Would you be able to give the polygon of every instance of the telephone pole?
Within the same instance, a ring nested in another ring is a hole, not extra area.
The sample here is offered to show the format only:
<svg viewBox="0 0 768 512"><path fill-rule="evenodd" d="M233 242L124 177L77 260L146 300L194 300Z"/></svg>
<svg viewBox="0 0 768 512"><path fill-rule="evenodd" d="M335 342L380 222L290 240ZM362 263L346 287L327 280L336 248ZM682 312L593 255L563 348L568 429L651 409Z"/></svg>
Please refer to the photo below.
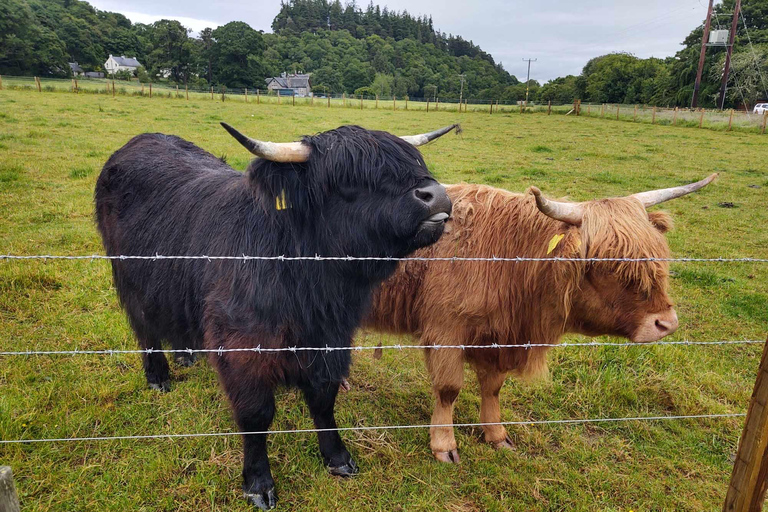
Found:
<svg viewBox="0 0 768 512"><path fill-rule="evenodd" d="M709 0L709 3L707 15L703 33L700 55L694 88L691 106L692 110L696 108L698 104L698 98L701 82L703 68L705 60L706 48L711 25L711 18L713 10L713 0Z"/></svg>
<svg viewBox="0 0 768 512"><path fill-rule="evenodd" d="M730 33L723 76L721 84L720 94L718 103L721 110L724 108L725 97L730 69L730 64L736 31L738 26L738 20L741 4L741 0L736 0L736 4L733 16Z"/></svg>
<svg viewBox="0 0 768 512"><path fill-rule="evenodd" d="M463 88L465 80L465 74L460 74L458 75L461 81L460 95L460 99L459 104L460 106L462 104L463 96Z"/></svg>
<svg viewBox="0 0 768 512"><path fill-rule="evenodd" d="M532 59L528 58L530 59L522 59L523 61L527 61L528 63L528 68L526 84L526 92L525 105L527 108L528 102L529 92L530 70L531 62L533 61L537 61L537 59Z"/></svg>

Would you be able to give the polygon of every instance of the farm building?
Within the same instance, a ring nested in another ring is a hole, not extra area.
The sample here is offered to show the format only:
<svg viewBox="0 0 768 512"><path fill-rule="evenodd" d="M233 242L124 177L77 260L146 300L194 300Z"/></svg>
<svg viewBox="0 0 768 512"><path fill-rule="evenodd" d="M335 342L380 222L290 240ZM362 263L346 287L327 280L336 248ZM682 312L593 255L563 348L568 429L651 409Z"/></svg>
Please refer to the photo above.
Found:
<svg viewBox="0 0 768 512"><path fill-rule="evenodd" d="M110 54L108 59L104 64L104 68L108 74L112 74L123 71L135 72L141 65L134 57L118 56L114 56Z"/></svg>
<svg viewBox="0 0 768 512"><path fill-rule="evenodd" d="M84 71L79 65L77 62L69 62L68 64L71 70L73 76L77 77L82 76L83 76L84 72Z"/></svg>
<svg viewBox="0 0 768 512"><path fill-rule="evenodd" d="M303 97L311 95L311 89L310 74L288 74L284 72L278 77L272 77L265 80L268 91L276 91L278 95L287 96L295 96Z"/></svg>

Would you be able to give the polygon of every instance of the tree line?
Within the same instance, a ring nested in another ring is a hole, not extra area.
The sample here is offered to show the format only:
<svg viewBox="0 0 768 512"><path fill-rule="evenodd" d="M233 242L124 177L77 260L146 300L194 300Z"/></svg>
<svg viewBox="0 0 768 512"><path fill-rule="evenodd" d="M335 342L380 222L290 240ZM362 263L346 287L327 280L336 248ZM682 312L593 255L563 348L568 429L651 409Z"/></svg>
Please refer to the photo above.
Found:
<svg viewBox="0 0 768 512"><path fill-rule="evenodd" d="M233 22L194 34L176 20L161 20L151 24L133 23L121 14L98 10L82 0L0 0L0 74L50 76L69 76L68 62L78 62L85 71L100 71L109 54L136 57L143 65L136 77L143 82L163 80L203 87L224 85L229 88L262 88L265 78L285 72L311 72L313 89L318 92L456 99L460 96L513 102L525 99L527 88L531 101L569 103L576 98L597 103L643 103L686 107L691 101L703 27L695 28L683 42L683 48L673 57L641 59L627 53L614 53L590 59L579 75L560 77L543 84L521 82L473 42L435 29L431 17L392 11L370 3L364 10L353 1L343 4L338 0L285 0L272 24L273 33L258 32L243 22ZM768 73L768 0L742 0L743 22L738 23L727 107L765 100ZM711 47L707 50L701 96L702 106L714 106L724 63L725 47ZM714 28L729 26L735 0L725 0L715 7Z"/></svg>

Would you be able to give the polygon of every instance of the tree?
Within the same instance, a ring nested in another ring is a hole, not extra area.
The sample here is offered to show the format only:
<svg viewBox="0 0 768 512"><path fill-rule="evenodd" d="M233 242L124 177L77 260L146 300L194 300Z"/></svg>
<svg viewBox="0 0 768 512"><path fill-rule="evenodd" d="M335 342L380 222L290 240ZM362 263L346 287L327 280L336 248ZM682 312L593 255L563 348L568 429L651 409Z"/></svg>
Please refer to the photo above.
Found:
<svg viewBox="0 0 768 512"><path fill-rule="evenodd" d="M66 47L54 32L41 24L27 2L20 0L1 0L0 5L0 74L32 75L45 76L67 76L70 72L67 62Z"/></svg>
<svg viewBox="0 0 768 512"><path fill-rule="evenodd" d="M152 24L149 39L153 49L146 59L152 76L164 76L168 73L168 77L174 81L186 83L194 67L195 57L195 46L188 36L189 30L176 20L167 20L163 19Z"/></svg>
<svg viewBox="0 0 768 512"><path fill-rule="evenodd" d="M261 33L255 30L245 23L237 21L228 23L213 30L212 35L215 42L212 48L212 64L214 71L214 80L229 87L241 88L262 85L265 77L265 70L263 64L263 54L265 47Z"/></svg>

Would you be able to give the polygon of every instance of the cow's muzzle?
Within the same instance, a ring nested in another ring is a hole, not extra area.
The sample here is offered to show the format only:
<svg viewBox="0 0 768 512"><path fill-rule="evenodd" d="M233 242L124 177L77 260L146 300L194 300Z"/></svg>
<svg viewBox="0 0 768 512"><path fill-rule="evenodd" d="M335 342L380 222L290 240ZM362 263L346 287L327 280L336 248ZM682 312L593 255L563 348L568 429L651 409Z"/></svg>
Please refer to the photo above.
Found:
<svg viewBox="0 0 768 512"><path fill-rule="evenodd" d="M630 339L634 342L643 343L654 342L659 340L676 331L679 325L677 314L674 308L670 308L662 312L647 315L642 321L640 325Z"/></svg>

